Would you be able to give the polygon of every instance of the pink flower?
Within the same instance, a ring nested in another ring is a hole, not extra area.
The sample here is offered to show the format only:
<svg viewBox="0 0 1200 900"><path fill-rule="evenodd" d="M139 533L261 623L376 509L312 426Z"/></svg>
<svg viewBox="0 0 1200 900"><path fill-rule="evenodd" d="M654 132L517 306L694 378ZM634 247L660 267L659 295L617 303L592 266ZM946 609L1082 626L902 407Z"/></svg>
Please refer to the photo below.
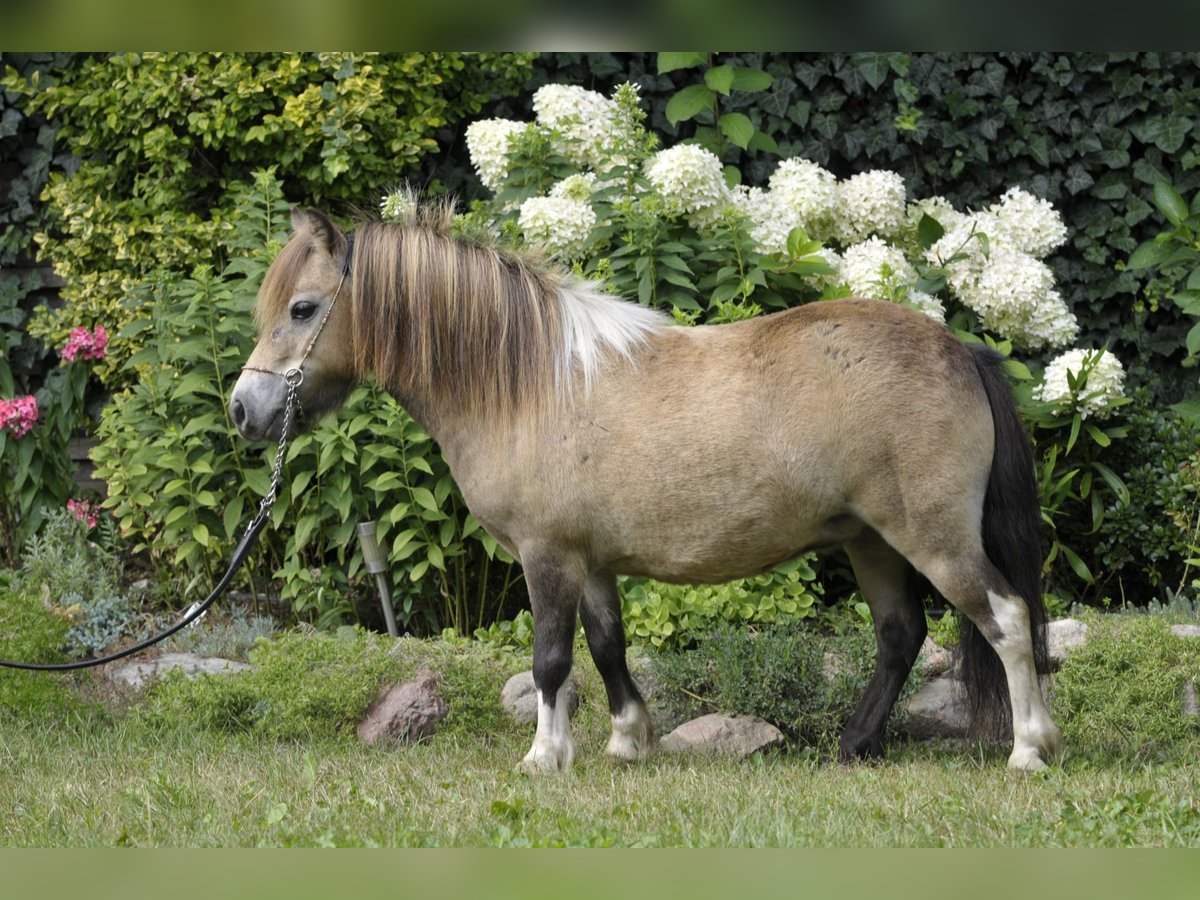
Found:
<svg viewBox="0 0 1200 900"><path fill-rule="evenodd" d="M0 429L11 429L15 438L19 438L27 434L39 417L39 413L36 400L31 394L26 396L9 400L0 399Z"/></svg>
<svg viewBox="0 0 1200 900"><path fill-rule="evenodd" d="M74 361L80 354L84 360L99 360L104 358L108 341L108 335L103 326L99 324L93 333L82 327L73 329L61 354L64 361Z"/></svg>
<svg viewBox="0 0 1200 900"><path fill-rule="evenodd" d="M92 528L96 526L97 522L97 508L91 501L78 501L70 499L67 504L68 510L74 515L76 519L87 524L88 528Z"/></svg>

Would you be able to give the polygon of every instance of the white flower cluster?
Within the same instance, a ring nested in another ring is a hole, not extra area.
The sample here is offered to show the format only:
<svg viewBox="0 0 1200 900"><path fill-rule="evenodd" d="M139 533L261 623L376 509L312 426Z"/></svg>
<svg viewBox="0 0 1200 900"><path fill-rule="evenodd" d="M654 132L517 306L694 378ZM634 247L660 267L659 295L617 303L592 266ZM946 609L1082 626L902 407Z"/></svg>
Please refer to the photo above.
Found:
<svg viewBox="0 0 1200 900"><path fill-rule="evenodd" d="M552 197L559 197L581 202L589 201L594 192L596 183L596 176L591 173L582 173L569 176L553 186L548 195Z"/></svg>
<svg viewBox="0 0 1200 900"><path fill-rule="evenodd" d="M508 170L509 162L507 155L513 137L528 127L523 123L502 119L487 119L474 122L466 130L466 142L471 161L485 187L494 192L498 191Z"/></svg>
<svg viewBox="0 0 1200 900"><path fill-rule="evenodd" d="M1065 241L1067 230L1052 205L1016 187L1006 192L1000 202L970 216L933 207L926 210L946 228L945 233L926 253L927 262L946 267L948 284L957 297L980 315L985 328L1010 338L1016 345L1031 349L1066 346L1078 332L1078 323L1054 285L1053 271L1040 259Z"/></svg>
<svg viewBox="0 0 1200 900"><path fill-rule="evenodd" d="M616 143L618 126L617 108L613 101L596 92L572 85L547 84L535 91L532 103L538 122L562 138L556 145L556 149L566 158L579 167L604 171L609 163L607 150Z"/></svg>
<svg viewBox="0 0 1200 900"><path fill-rule="evenodd" d="M732 203L732 197L725 180L721 162L713 153L697 145L681 144L657 153L646 162L646 177L661 196L672 214L685 213L693 217L697 224L703 224Z"/></svg>
<svg viewBox="0 0 1200 900"><path fill-rule="evenodd" d="M1104 418L1111 414L1113 401L1123 396L1125 372L1118 358L1107 350L1097 351L1074 349L1060 354L1047 366L1042 383L1033 390L1035 399L1056 404L1079 413L1082 418ZM1072 391L1068 375L1077 381L1077 389ZM1088 372L1080 385L1078 378L1085 368Z"/></svg>
<svg viewBox="0 0 1200 900"><path fill-rule="evenodd" d="M528 242L542 245L550 252L568 260L577 258L596 223L596 214L589 202L560 196L529 198L521 205L518 224Z"/></svg>
<svg viewBox="0 0 1200 900"><path fill-rule="evenodd" d="M898 298L940 322L945 322L945 310L940 300L934 296L909 288L917 281L918 273L899 248L888 244L878 237L872 237L846 248L837 264L840 279L854 295L877 299Z"/></svg>
<svg viewBox="0 0 1200 900"><path fill-rule="evenodd" d="M882 170L874 170L858 174L836 185L836 227L839 235L845 244L860 241L870 236L893 237L904 222L906 213L906 188L902 177L894 172Z"/></svg>

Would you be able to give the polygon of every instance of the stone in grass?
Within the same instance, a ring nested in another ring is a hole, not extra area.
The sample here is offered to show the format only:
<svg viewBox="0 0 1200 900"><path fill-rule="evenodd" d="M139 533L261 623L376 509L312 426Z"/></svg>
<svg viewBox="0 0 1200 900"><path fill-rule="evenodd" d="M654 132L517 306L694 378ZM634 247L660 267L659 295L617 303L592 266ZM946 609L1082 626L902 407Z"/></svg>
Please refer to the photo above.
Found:
<svg viewBox="0 0 1200 900"><path fill-rule="evenodd" d="M1069 618L1050 621L1047 626L1047 644L1051 667L1057 670L1071 651L1081 646L1086 642L1088 631L1088 625L1076 619Z"/></svg>
<svg viewBox="0 0 1200 900"><path fill-rule="evenodd" d="M1200 638L1200 625L1182 624L1176 624L1171 627L1172 634L1178 637L1189 638Z"/></svg>
<svg viewBox="0 0 1200 900"><path fill-rule="evenodd" d="M907 719L905 728L912 737L920 739L946 737L966 737L969 727L969 715L965 700L965 689L960 681L950 677L943 677L928 682L910 697L906 703Z"/></svg>
<svg viewBox="0 0 1200 900"><path fill-rule="evenodd" d="M784 735L777 727L756 716L740 715L709 714L684 723L662 738L659 745L662 750L672 753L714 753L744 759L759 751L784 744Z"/></svg>
<svg viewBox="0 0 1200 900"><path fill-rule="evenodd" d="M531 724L537 722L538 708L537 690L534 684L532 671L525 671L512 676L505 684L501 693L501 703L504 710L519 724ZM574 670L567 679L567 692L568 714L573 715L579 704L579 694Z"/></svg>
<svg viewBox="0 0 1200 900"><path fill-rule="evenodd" d="M380 743L414 743L434 735L438 725L448 715L449 707L438 692L436 675L429 669L423 666L410 681L393 684L385 689L368 710L365 717L355 729L360 740L369 745Z"/></svg>
<svg viewBox="0 0 1200 900"><path fill-rule="evenodd" d="M167 653L151 659L126 663L109 670L109 676L113 681L123 683L135 688L140 688L150 681L172 670L181 670L188 679L195 679L204 674L229 674L250 668L247 664L217 657L203 657L189 653Z"/></svg>

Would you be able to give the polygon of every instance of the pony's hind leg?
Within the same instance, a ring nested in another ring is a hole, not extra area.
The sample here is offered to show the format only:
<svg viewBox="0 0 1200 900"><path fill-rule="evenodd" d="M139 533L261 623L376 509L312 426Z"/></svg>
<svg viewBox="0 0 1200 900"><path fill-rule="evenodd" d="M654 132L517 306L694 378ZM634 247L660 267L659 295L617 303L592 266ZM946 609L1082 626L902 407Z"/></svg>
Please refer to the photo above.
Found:
<svg viewBox="0 0 1200 900"><path fill-rule="evenodd" d="M587 581L580 613L591 654L605 685L612 719L612 734L606 748L606 754L615 760L636 761L648 755L653 745L653 728L643 700L630 675L626 660L626 646L615 576L608 573L593 573Z"/></svg>
<svg viewBox="0 0 1200 900"><path fill-rule="evenodd" d="M1046 767L1060 753L1061 731L1053 721L1042 694L1035 661L1029 608L1024 600L981 550L967 557L955 559L944 555L917 565L943 596L961 610L973 623L1002 662L1010 705L1014 748L1007 763L1011 769L1034 772Z"/></svg>
<svg viewBox="0 0 1200 900"><path fill-rule="evenodd" d="M845 762L864 757L881 757L883 753L883 735L889 715L917 657L927 631L922 601L914 589L914 575L911 565L873 531L869 531L845 545L861 591L871 611L877 646L875 671L857 708L847 721L839 746L839 758Z"/></svg>
<svg viewBox="0 0 1200 900"><path fill-rule="evenodd" d="M533 744L518 768L530 774L563 771L570 767L574 757L574 744L571 738L566 683L570 674L578 608L584 579L561 561L548 559L530 560L522 554L534 621L533 654L533 674L538 696L538 720Z"/></svg>

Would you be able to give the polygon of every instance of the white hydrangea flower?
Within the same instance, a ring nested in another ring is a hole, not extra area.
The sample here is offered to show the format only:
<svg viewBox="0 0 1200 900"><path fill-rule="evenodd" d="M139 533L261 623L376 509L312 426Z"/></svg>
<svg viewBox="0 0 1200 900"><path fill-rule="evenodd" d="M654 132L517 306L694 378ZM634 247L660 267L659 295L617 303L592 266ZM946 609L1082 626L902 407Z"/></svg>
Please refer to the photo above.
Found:
<svg viewBox="0 0 1200 900"><path fill-rule="evenodd" d="M590 199L595 189L596 177L593 173L582 173L569 176L553 186L549 193L549 197L558 197L586 203Z"/></svg>
<svg viewBox="0 0 1200 900"><path fill-rule="evenodd" d="M945 309L941 300L937 297L924 292L909 290L904 296L904 302L940 323L945 324Z"/></svg>
<svg viewBox="0 0 1200 900"><path fill-rule="evenodd" d="M768 191L761 188L738 185L731 193L731 202L750 222L749 234L759 252L767 254L786 252L788 233L801 222L799 214L774 191Z"/></svg>
<svg viewBox="0 0 1200 900"><path fill-rule="evenodd" d="M836 224L839 235L846 243L858 242L871 235L889 237L897 232L904 220L906 212L906 188L902 177L896 173L884 170L873 170L856 175L836 185Z"/></svg>
<svg viewBox="0 0 1200 900"><path fill-rule="evenodd" d="M410 216L417 209L412 195L407 190L398 190L383 196L380 205L381 216L384 220L393 221L402 220Z"/></svg>
<svg viewBox="0 0 1200 900"><path fill-rule="evenodd" d="M1123 396L1125 371L1119 359L1107 350L1098 351L1072 349L1058 356L1047 366L1042 383L1033 389L1035 399L1058 404L1085 417L1104 418L1111 414L1113 401ZM1093 364L1078 391L1071 391L1068 374L1077 378L1087 363Z"/></svg>
<svg viewBox="0 0 1200 900"><path fill-rule="evenodd" d="M983 263L977 278L962 285L956 292L964 303L979 313L986 328L1009 338L1016 344L1031 349L1060 346L1069 342L1078 330L1077 323L1054 287L1053 273L1046 264L1025 253L1001 245L993 248L990 257Z"/></svg>
<svg viewBox="0 0 1200 900"><path fill-rule="evenodd" d="M596 214L589 203L562 197L529 198L521 205L518 224L528 242L539 244L551 252L567 259L573 259L581 254L583 246L596 223Z"/></svg>
<svg viewBox="0 0 1200 900"><path fill-rule="evenodd" d="M1012 187L1004 194L999 204L994 204L989 208L994 217L994 240L1041 259L1063 244L1067 237L1067 229L1059 214L1049 202L1017 187Z"/></svg>
<svg viewBox="0 0 1200 900"><path fill-rule="evenodd" d="M507 156L512 138L526 129L526 124L515 121L500 119L478 120L467 127L465 136L470 159L484 186L493 192L498 191L510 165Z"/></svg>
<svg viewBox="0 0 1200 900"><path fill-rule="evenodd" d="M871 237L865 241L849 246L844 250L839 269L841 279L855 295L874 298L883 298L890 294L892 287L913 284L917 279L916 271L899 248L886 243L878 237Z"/></svg>
<svg viewBox="0 0 1200 900"><path fill-rule="evenodd" d="M665 201L668 209L677 213L709 215L724 209L732 202L732 196L726 184L720 160L711 152L697 145L681 144L657 153L647 161L646 176Z"/></svg>
<svg viewBox="0 0 1200 900"><path fill-rule="evenodd" d="M799 223L811 237L825 237L830 234L837 197L835 176L812 161L801 158L793 158L782 161L768 181L770 193L782 206L790 211L794 220L792 227Z"/></svg>
<svg viewBox="0 0 1200 900"><path fill-rule="evenodd" d="M932 265L945 267L947 274L947 280L951 288L960 298L979 277L986 262L981 235L987 235L990 243L990 236L994 229L994 223L988 213L977 213L970 215L960 215L949 224L942 223L945 229L944 235L924 253L924 260Z"/></svg>
<svg viewBox="0 0 1200 900"><path fill-rule="evenodd" d="M557 148L562 155L580 168L603 168L606 162L606 150L615 144L618 125L617 107L612 101L600 94L575 85L546 84L535 92L532 102L538 123L561 134L565 139Z"/></svg>
<svg viewBox="0 0 1200 900"><path fill-rule="evenodd" d="M922 217L928 215L938 222L946 233L958 227L969 217L955 209L951 203L940 195L909 202L906 209L905 224L905 229L915 232Z"/></svg>

